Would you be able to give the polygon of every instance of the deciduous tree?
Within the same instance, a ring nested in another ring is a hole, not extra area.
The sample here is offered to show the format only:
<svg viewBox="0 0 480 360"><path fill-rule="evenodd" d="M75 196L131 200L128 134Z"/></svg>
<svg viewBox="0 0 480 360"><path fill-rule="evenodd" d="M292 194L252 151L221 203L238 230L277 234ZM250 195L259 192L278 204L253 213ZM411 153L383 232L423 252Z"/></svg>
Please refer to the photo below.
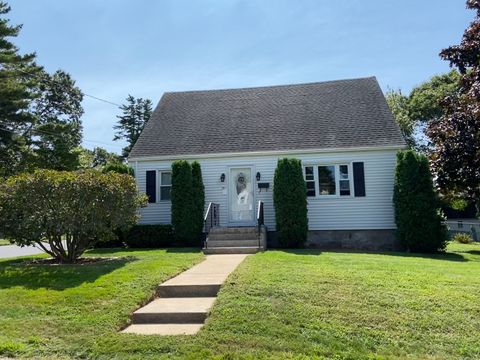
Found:
<svg viewBox="0 0 480 360"><path fill-rule="evenodd" d="M434 173L436 182L443 192L463 193L476 202L478 211L480 208L480 64L479 60L480 48L480 0L467 0L467 8L477 11L475 19L465 31L459 45L455 45L443 50L440 54L441 58L450 62L450 65L459 71L461 78L461 86L458 92L445 98L442 103L443 115L429 124L427 132L431 140L433 148L430 154L431 165Z"/></svg>
<svg viewBox="0 0 480 360"><path fill-rule="evenodd" d="M138 220L138 207L146 204L146 196L139 195L134 179L130 176L111 172L106 174L94 170L79 172L60 172L52 170L39 170L32 174L26 173L10 177L0 184L0 233L20 246L35 244L60 262L67 263L75 262L87 248L99 241L106 241L113 238L117 230L125 230Z"/></svg>

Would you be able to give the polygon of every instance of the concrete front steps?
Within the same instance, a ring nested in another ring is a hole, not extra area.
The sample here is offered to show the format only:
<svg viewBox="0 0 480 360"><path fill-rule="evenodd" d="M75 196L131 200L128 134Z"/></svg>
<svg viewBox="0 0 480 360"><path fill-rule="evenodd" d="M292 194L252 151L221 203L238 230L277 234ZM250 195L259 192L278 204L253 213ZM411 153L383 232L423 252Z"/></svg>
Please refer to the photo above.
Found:
<svg viewBox="0 0 480 360"><path fill-rule="evenodd" d="M262 226L259 233L258 227L215 227L211 228L206 240L203 250L205 254L250 254L266 250L266 227Z"/></svg>
<svg viewBox="0 0 480 360"><path fill-rule="evenodd" d="M158 297L148 304L134 312L131 319L133 323L121 332L125 333L131 333L147 335L191 335L197 333L203 325L208 314L216 299L217 294L221 286L228 276L243 260L248 255L239 255L208 255L205 261L199 264L158 286L157 293Z"/></svg>

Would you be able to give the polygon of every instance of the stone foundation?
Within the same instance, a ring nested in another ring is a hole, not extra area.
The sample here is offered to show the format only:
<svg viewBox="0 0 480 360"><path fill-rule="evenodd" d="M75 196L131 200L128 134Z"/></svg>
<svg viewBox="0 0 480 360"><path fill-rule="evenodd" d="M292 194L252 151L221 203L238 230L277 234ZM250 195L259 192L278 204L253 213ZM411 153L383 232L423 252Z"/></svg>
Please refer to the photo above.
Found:
<svg viewBox="0 0 480 360"><path fill-rule="evenodd" d="M389 229L387 230L313 230L309 231L305 247L309 248L330 249L349 249L375 251L384 251L401 250L395 235L395 230ZM279 245L276 232L268 232L268 247L278 247Z"/></svg>

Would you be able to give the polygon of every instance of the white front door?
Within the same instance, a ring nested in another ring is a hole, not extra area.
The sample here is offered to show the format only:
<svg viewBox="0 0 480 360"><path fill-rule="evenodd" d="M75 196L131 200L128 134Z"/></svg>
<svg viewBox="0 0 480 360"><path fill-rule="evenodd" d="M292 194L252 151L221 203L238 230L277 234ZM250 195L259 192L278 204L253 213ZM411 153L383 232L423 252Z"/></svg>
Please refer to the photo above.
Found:
<svg viewBox="0 0 480 360"><path fill-rule="evenodd" d="M236 167L234 168L230 168L229 179L229 223L236 225L254 225L254 189L253 172L251 167Z"/></svg>

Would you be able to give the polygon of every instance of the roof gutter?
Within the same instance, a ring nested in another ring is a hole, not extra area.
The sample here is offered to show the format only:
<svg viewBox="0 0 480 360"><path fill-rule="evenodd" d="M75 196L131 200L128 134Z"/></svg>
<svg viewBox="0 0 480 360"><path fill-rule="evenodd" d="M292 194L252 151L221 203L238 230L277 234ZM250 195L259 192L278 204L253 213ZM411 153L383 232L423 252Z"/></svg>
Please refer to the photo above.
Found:
<svg viewBox="0 0 480 360"><path fill-rule="evenodd" d="M324 153L370 151L399 150L406 148L406 144L399 144L397 145L376 146L362 147L340 148L307 149L291 150L258 151L250 152L217 153L191 154L168 155L154 156L128 157L128 161L151 161L170 160L193 159L222 158L254 156L275 156L301 154Z"/></svg>

